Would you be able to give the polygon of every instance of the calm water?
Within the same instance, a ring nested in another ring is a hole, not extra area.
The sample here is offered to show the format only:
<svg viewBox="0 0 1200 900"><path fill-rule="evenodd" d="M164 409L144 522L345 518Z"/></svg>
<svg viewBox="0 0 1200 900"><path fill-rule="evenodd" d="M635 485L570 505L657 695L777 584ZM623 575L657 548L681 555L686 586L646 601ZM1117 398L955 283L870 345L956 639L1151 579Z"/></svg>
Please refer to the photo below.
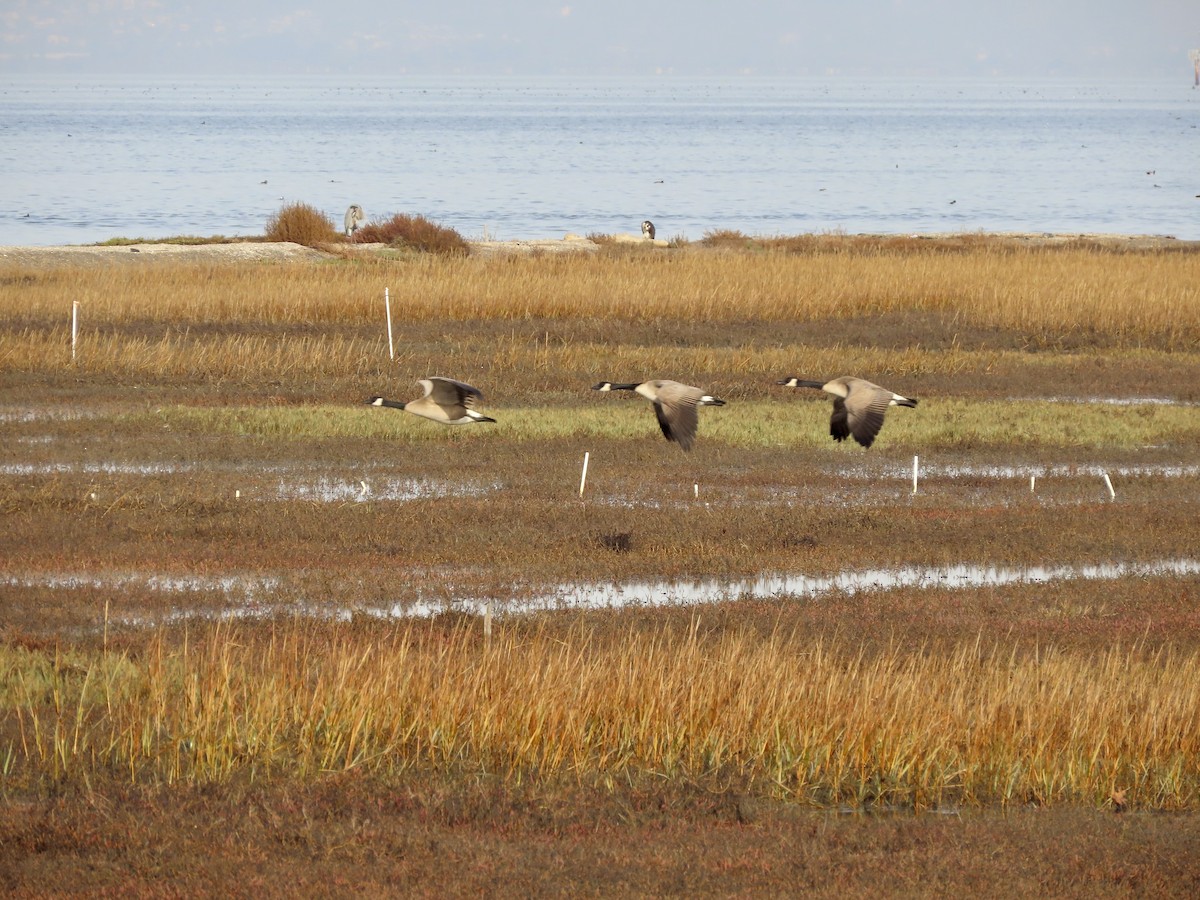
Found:
<svg viewBox="0 0 1200 900"><path fill-rule="evenodd" d="M380 81L320 80L280 82L8 79L0 79L0 244L87 243L113 237L262 233L267 219L286 201L312 203L340 222L347 204L360 203L370 217L419 212L472 237L519 238L559 237L568 232L636 232L643 217L655 220L660 237L700 238L709 229L730 228L761 235L832 231L902 233L987 230L1144 233L1200 239L1200 97L1186 78L1177 82L1023 83L1006 81L858 82L838 79L652 80L413 79Z"/></svg>

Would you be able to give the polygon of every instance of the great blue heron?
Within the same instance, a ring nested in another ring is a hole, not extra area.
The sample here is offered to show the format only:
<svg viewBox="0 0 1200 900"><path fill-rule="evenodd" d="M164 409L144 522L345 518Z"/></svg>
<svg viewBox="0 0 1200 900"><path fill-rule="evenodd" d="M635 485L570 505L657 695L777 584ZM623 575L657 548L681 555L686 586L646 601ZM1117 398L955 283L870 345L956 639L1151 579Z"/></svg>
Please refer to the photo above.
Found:
<svg viewBox="0 0 1200 900"><path fill-rule="evenodd" d="M345 215L344 223L346 236L351 237L365 220L365 215L362 207L356 204L352 204L348 208Z"/></svg>
<svg viewBox="0 0 1200 900"><path fill-rule="evenodd" d="M655 227L652 221L646 220L641 223L641 228L643 236L651 240L655 239Z"/></svg>

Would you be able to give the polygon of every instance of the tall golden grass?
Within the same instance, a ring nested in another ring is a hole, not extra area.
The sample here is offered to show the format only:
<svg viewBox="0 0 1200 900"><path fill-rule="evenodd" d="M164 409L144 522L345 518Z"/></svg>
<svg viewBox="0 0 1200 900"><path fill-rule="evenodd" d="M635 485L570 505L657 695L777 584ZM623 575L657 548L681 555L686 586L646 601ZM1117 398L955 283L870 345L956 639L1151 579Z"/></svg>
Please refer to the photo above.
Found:
<svg viewBox="0 0 1200 900"><path fill-rule="evenodd" d="M338 329L303 328L268 334L250 324L245 330L227 329L84 327L72 361L69 317L40 328L29 326L0 335L0 372L76 371L93 375L122 374L173 376L203 373L215 377L288 373L349 377L378 376L405 371L410 361L424 360L426 356L461 357L485 371L505 373L507 387L520 393L536 387L540 394L581 373L605 377L667 366L676 375L691 373L719 382L723 390L746 379L758 382L806 372L793 371L800 364L810 373L831 372L847 367L902 376L954 374L970 370L1003 371L1019 366L1028 369L1094 364L1095 353L1032 354L1009 350L921 347L811 346L788 343L684 346L659 342L622 344L591 340L548 341L501 329L482 337L468 328L415 342L399 328L395 341L396 360L389 360L385 325L381 311L370 332L361 337ZM1106 359L1160 367L1171 364L1179 352L1135 349L1106 351Z"/></svg>
<svg viewBox="0 0 1200 900"><path fill-rule="evenodd" d="M207 625L181 645L153 637L135 651L77 650L69 654L0 647L5 746L0 751L5 782L83 783L115 775L136 782L219 781L239 774L300 776L354 770L396 774L415 769L474 769L512 775L599 779L642 774L742 780L801 802L927 806L948 803L1101 802L1119 788L1136 804L1182 809L1200 801L1200 654L1115 646L1101 654L993 648L970 642L932 653L923 647L890 646L867 654L848 639L811 644L801 635L701 631L693 626L605 635L584 624L569 632L504 629L489 643L471 623L443 629L413 624L398 630L282 624L268 631Z"/></svg>
<svg viewBox="0 0 1200 900"><path fill-rule="evenodd" d="M63 321L73 299L82 303L87 328L156 321L183 328L189 325L258 322L275 324L360 326L380 322L383 289L390 288L396 324L472 320L500 321L565 318L651 322L805 321L932 312L971 327L1016 330L1049 344L1071 335L1105 334L1122 346L1185 349L1200 341L1200 256L1180 253L1099 253L1078 249L983 251L954 255L883 252L810 255L689 250L666 254L607 254L485 259L431 256L402 261L346 260L319 266L309 264L148 267L120 265L104 268L34 272L14 268L0 272L0 316L38 328Z"/></svg>

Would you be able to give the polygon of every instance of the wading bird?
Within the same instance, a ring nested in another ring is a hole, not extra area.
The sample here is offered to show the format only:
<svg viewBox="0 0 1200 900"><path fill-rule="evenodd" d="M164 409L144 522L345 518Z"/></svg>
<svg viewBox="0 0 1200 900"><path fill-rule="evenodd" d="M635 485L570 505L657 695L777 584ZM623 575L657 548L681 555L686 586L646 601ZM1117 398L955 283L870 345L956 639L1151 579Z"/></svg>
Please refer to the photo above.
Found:
<svg viewBox="0 0 1200 900"><path fill-rule="evenodd" d="M830 433L834 440L840 442L851 436L863 447L870 447L883 424L885 412L889 406L916 407L918 400L907 398L860 378L847 376L840 377L827 382L804 380L793 376L777 381L782 386L816 388L834 395L833 410L830 422Z"/></svg>
<svg viewBox="0 0 1200 900"><path fill-rule="evenodd" d="M656 231L653 222L649 220L646 220L641 223L641 228L643 236L651 240L655 238Z"/></svg>
<svg viewBox="0 0 1200 900"><path fill-rule="evenodd" d="M689 451L693 445L698 423L698 407L708 405L719 406L726 405L724 401L707 394L702 389L670 380L654 380L641 383L617 383L602 381L592 388L598 391L631 390L651 401L661 430L666 439L678 443L682 450Z"/></svg>
<svg viewBox="0 0 1200 900"><path fill-rule="evenodd" d="M398 409L448 425L495 422L493 418L487 417L473 409L474 402L484 397L476 387L453 379L436 376L418 380L425 390L421 398L406 403L389 400L382 397L372 397L366 402L374 406Z"/></svg>
<svg viewBox="0 0 1200 900"><path fill-rule="evenodd" d="M345 231L346 237L352 237L365 219L365 214L361 206L356 204L351 204L347 209L344 220Z"/></svg>

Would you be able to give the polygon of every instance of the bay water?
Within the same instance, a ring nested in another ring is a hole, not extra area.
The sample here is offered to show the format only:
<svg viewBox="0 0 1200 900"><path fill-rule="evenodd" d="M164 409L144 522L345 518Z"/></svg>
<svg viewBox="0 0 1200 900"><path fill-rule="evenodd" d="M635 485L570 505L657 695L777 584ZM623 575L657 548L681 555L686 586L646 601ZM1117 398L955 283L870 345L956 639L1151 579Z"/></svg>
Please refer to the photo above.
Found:
<svg viewBox="0 0 1200 900"><path fill-rule="evenodd" d="M340 226L347 205L361 204L370 220L401 213L422 214L469 237L509 240L639 231L642 219L652 219L661 238L699 239L712 230L735 229L748 234L1010 232L1153 234L1200 240L1200 94L1188 81L1032 82L1002 80L700 79L406 78L402 79L196 80L0 76L0 245L55 245L180 235L262 235L269 217L287 203L305 202L327 213Z"/></svg>

